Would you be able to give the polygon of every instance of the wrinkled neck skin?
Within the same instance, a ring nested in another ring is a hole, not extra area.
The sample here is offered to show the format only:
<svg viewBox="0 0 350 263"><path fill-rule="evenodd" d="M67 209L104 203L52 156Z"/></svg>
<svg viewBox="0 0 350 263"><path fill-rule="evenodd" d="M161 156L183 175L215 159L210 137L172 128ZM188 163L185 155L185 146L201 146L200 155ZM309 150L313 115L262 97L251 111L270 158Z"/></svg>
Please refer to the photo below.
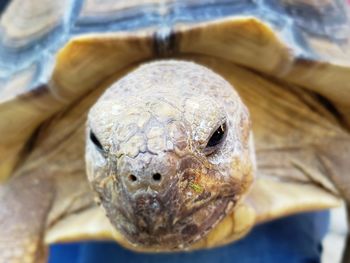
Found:
<svg viewBox="0 0 350 263"><path fill-rule="evenodd" d="M253 156L249 115L246 108L232 86L220 76L205 67L193 63L173 60L144 64L109 87L90 110L87 124L86 159L88 179L111 223L134 246L160 251L183 250L204 236L228 214L233 212L237 204L247 192L253 180L254 161ZM225 134L221 137L214 134L219 130Z"/></svg>

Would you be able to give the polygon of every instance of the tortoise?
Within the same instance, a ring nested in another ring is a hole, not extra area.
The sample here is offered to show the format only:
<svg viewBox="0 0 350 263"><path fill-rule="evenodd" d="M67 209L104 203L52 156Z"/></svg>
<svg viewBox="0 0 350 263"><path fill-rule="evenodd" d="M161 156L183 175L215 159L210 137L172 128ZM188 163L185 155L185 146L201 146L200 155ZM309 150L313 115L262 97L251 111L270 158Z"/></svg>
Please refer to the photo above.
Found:
<svg viewBox="0 0 350 263"><path fill-rule="evenodd" d="M235 1L221 0L114 1L110 0L59 1L55 0L11 0L7 5L0 19L0 99L0 262L46 262L47 246L54 243L96 239L114 240L131 250L153 252L193 250L209 248L229 243L245 236L254 225L295 213L331 208L350 200L349 178L350 134L350 54L348 6L341 0L312 1L294 0Z"/></svg>

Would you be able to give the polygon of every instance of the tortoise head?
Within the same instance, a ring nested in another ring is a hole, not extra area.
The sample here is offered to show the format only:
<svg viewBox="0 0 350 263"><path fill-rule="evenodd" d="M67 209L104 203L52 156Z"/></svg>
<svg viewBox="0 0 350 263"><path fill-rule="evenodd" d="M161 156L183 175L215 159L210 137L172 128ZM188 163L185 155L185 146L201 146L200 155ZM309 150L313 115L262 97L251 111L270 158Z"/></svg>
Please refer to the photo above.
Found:
<svg viewBox="0 0 350 263"><path fill-rule="evenodd" d="M231 85L218 75L206 68L189 62L173 61L160 61L143 65L109 87L90 110L88 118L86 152L87 174L93 189L97 194L111 223L134 245L155 250L168 250L183 249L209 232L220 220L233 211L236 204L247 191L252 181L252 170L254 163L250 141L250 124L248 112Z"/></svg>

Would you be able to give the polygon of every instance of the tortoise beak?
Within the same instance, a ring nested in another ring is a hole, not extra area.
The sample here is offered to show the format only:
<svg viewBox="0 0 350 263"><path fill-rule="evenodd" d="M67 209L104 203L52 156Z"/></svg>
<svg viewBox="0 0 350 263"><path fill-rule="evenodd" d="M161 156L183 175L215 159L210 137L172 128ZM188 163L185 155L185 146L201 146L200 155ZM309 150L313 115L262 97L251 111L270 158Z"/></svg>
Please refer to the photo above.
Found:
<svg viewBox="0 0 350 263"><path fill-rule="evenodd" d="M144 248L149 248L156 250L168 251L182 249L188 247L194 242L200 239L206 234L226 215L225 211L229 203L232 202L232 198L218 198L209 200L201 205L192 209L182 206L176 211L176 199L161 198L150 193L137 196L134 201L132 214L129 214L128 218L133 227L126 225L121 228L122 232L131 244Z"/></svg>

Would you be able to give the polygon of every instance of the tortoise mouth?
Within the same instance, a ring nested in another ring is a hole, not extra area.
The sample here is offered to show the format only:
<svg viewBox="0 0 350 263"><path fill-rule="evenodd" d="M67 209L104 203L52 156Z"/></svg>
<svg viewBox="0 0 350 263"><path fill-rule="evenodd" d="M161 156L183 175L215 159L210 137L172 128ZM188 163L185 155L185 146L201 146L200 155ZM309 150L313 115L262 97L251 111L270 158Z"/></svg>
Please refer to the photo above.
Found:
<svg viewBox="0 0 350 263"><path fill-rule="evenodd" d="M187 216L192 220L194 220L198 217L207 217L197 225L197 231L193 231L194 227L191 224L186 226L182 231L181 234L188 236L186 242L178 245L175 249L181 249L187 247L206 236L227 214L231 212L231 210L234 206L235 202L233 196L228 196L230 197L225 197L217 198L208 202L201 207L191 215Z"/></svg>
<svg viewBox="0 0 350 263"><path fill-rule="evenodd" d="M146 251L158 251L162 252L171 251L178 251L190 249L191 245L207 235L227 214L231 212L236 202L234 197L230 196L226 197L222 197L213 199L183 215L170 226L165 229L163 228L159 228L153 232L140 232L136 235L131 236L127 235L128 240L132 243L132 245Z"/></svg>

